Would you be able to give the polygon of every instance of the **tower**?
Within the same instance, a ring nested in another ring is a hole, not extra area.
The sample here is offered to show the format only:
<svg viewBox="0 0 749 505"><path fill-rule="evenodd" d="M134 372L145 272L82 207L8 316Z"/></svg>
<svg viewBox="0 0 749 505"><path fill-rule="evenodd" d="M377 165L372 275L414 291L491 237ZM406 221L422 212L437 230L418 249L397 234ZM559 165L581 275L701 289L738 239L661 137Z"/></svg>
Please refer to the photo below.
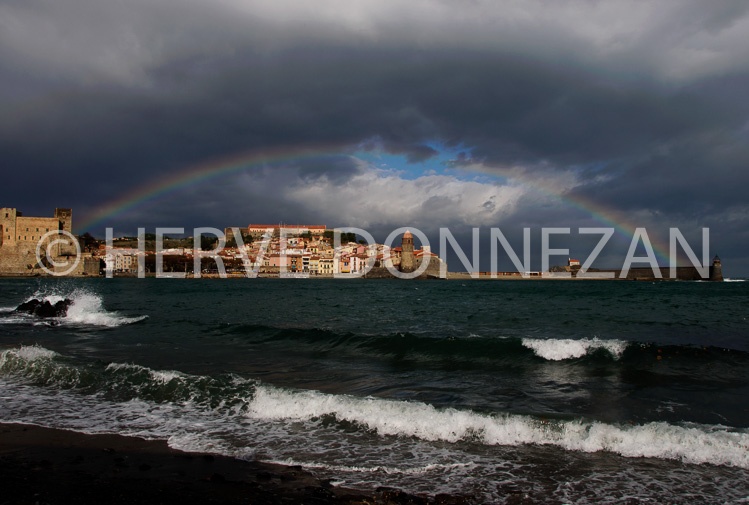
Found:
<svg viewBox="0 0 749 505"><path fill-rule="evenodd" d="M56 208L55 210L54 217L60 221L60 229L68 232L72 234L72 210L70 209Z"/></svg>
<svg viewBox="0 0 749 505"><path fill-rule="evenodd" d="M2 208L0 211L0 246L4 245L11 246L16 244L16 218L22 214L14 208Z"/></svg>
<svg viewBox="0 0 749 505"><path fill-rule="evenodd" d="M721 261L717 253L713 259L712 264L710 268L710 275L709 280L712 281L719 281L717 282L723 281Z"/></svg>
<svg viewBox="0 0 749 505"><path fill-rule="evenodd" d="M408 229L403 235L401 247L402 247L401 260L401 265L400 270L405 273L413 272L416 268L414 252L414 246L413 237L410 231Z"/></svg>
<svg viewBox="0 0 749 505"><path fill-rule="evenodd" d="M72 209L55 208L54 216L59 222L59 226L58 230L64 231L72 234ZM64 242L60 243L58 247L58 255L62 256L75 255L76 251L75 245L68 239L64 239Z"/></svg>

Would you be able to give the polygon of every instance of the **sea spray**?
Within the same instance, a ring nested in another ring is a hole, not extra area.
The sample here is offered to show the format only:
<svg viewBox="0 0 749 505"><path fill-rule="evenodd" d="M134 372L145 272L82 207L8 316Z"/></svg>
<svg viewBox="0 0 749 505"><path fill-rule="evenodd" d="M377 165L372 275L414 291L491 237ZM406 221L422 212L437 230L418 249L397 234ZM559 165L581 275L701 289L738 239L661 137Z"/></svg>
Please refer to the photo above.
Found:
<svg viewBox="0 0 749 505"><path fill-rule="evenodd" d="M73 301L67 309L67 314L61 317L50 318L57 324L65 325L86 326L115 327L123 325L136 323L147 319L148 315L132 316L127 316L114 312L107 311L104 307L101 295L86 288L63 289L59 287L43 288L38 289L24 300L24 303L35 300L42 302L48 302L53 305L61 301L68 300ZM9 323L29 322L48 325L47 321L38 320L32 316L14 313L11 318L0 319L0 322ZM12 308L2 312L13 312Z"/></svg>
<svg viewBox="0 0 749 505"><path fill-rule="evenodd" d="M540 339L526 338L522 339L523 346L533 350L537 356L541 357L548 360L558 361L568 359L579 358L589 353L600 349L606 351L617 360L627 348L628 343L620 340L601 340L595 337L591 339L586 338L578 339Z"/></svg>
<svg viewBox="0 0 749 505"><path fill-rule="evenodd" d="M7 356L0 372L0 419L97 433L115 433L167 440L172 447L305 465L321 477L367 490L386 485L420 493L463 492L477 496L477 503L504 503L528 494L529 501L590 504L635 502L689 505L742 502L749 495L744 440L749 418L741 400L749 395L746 283L554 283L522 281L418 284L423 303L414 303L413 290L400 283L315 281L296 285L271 279L217 283L79 279L65 281L0 279L0 306L16 307L39 285L66 297L79 287L101 298L100 311L123 317L151 316L149 321L112 327L64 320L50 326L35 318L0 313L0 350L19 351L31 360ZM557 360L542 357L522 339L549 340L550 348L565 340L626 341L621 355L590 345L582 356ZM34 343L60 354L34 357L40 351L18 347ZM279 406L272 407L264 389L280 389Z"/></svg>
<svg viewBox="0 0 749 505"><path fill-rule="evenodd" d="M339 422L355 423L382 436L408 436L430 441L472 441L490 445L518 445L525 444L554 445L565 449L587 452L609 451L628 457L649 457L674 459L690 463L708 463L749 468L749 431L732 429L720 426L703 426L695 424L683 426L652 422L643 425L627 426L579 420L547 420L525 415L501 414L485 414L451 408L439 409L425 403L325 394L314 391L294 391L263 385L257 388L248 416L263 419L290 419L304 421L332 416Z"/></svg>
<svg viewBox="0 0 749 505"><path fill-rule="evenodd" d="M542 419L535 416L504 413L479 413L468 409L440 408L421 402L327 394L316 391L281 388L234 376L219 377L197 376L174 371L157 371L139 365L112 363L99 370L58 361L63 357L51 351L35 345L0 352L0 377L65 389L79 387L90 395L100 395L118 402L143 402L166 405L170 409L186 408L228 416L262 421L285 420L315 423L329 417L337 423L354 424L381 437L411 437L431 442L440 441L455 443L463 441L492 445L516 446L526 444L551 445L570 450L589 452L609 451L628 457L648 457L674 459L690 463L704 463L749 468L749 431L721 426L706 426L693 423L680 425L658 422L626 426L595 421Z"/></svg>

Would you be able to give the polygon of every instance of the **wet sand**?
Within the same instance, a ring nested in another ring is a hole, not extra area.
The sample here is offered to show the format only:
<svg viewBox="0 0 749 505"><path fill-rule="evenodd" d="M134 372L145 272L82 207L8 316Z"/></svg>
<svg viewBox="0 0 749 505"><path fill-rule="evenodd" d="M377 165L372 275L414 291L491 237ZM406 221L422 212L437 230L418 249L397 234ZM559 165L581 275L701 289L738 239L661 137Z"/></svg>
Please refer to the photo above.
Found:
<svg viewBox="0 0 749 505"><path fill-rule="evenodd" d="M358 490L336 487L299 467L244 461L218 455L184 452L172 449L163 441L152 441L116 435L87 435L70 431L19 424L0 424L0 504L67 504L72 503L201 505L212 504L361 504L455 504L472 503L468 498L457 496L414 496L394 489Z"/></svg>

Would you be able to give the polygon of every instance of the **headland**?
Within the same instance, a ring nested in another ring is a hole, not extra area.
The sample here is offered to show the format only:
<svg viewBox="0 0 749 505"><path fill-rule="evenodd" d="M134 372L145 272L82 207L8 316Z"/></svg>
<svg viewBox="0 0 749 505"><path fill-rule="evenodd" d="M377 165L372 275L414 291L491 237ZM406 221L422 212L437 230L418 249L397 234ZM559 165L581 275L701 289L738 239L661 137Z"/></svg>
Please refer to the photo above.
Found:
<svg viewBox="0 0 749 505"><path fill-rule="evenodd" d="M390 239L383 244L361 239L347 227L344 232L321 225L252 225L218 229L202 229L196 237L172 238L159 233L130 237L97 239L87 233L77 236L72 234L72 209L55 209L53 217L26 217L15 208L1 208L0 213L0 276L25 277L53 276L92 277L242 278L251 277L286 278L453 279L585 279L715 281L723 281L721 260L716 254L710 266L677 266L663 275L658 267L615 269L581 268L580 262L569 258L566 266L551 267L547 271L449 272L445 260L423 244L417 250L412 232L403 228L400 246L395 247Z"/></svg>

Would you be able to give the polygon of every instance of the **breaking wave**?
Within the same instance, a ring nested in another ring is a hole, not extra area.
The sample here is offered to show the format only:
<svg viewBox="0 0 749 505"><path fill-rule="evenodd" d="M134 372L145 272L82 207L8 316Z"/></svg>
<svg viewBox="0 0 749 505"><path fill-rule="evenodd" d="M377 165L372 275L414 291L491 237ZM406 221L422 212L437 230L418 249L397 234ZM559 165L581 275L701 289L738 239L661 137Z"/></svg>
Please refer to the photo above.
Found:
<svg viewBox="0 0 749 505"><path fill-rule="evenodd" d="M383 436L408 436L430 441L443 441L447 442L470 441L491 445L520 445L524 444L553 445L569 450L588 452L608 451L627 457L645 457L673 459L689 463L705 463L749 468L749 432L725 427L692 424L683 426L657 422L633 426L625 426L579 420L569 421L547 420L524 415L499 414L495 415L477 413L469 410L439 409L425 403L323 394L315 391L292 391L264 385L257 388L248 415L259 418L307 420L333 416L336 420L358 424Z"/></svg>
<svg viewBox="0 0 749 505"><path fill-rule="evenodd" d="M449 359L455 361L459 360L477 363L483 362L487 359L516 361L542 358L548 360L561 360L593 355L597 358L608 361L621 358L630 343L622 340L593 338L561 339L520 338L512 336L482 336L472 333L465 336L434 336L404 332L381 335L371 335L351 333L342 333L320 328L277 328L260 325L239 325L221 330L234 334L239 334L263 344L276 345L284 341L292 341L297 345L309 347L318 352L348 352L370 356L406 356L410 359L420 360Z"/></svg>
<svg viewBox="0 0 749 505"><path fill-rule="evenodd" d="M617 359L621 356L627 347L628 343L624 341L616 340L600 340L597 338L590 339L586 338L580 339L540 339L524 338L522 341L523 346L533 350L536 355L545 359L556 361L574 358L579 358L591 352L599 350L605 350L613 357Z"/></svg>
<svg viewBox="0 0 749 505"><path fill-rule="evenodd" d="M85 393L101 395L106 399L124 402L135 400L142 400L160 403L191 403L208 409L229 408L246 403L246 399L254 389L255 381L243 379L231 374L216 377L190 375L175 371L159 371L138 365L125 363L112 363L100 366L81 366L73 363L53 351L34 345L7 350L0 353L0 377L10 377L35 386L49 386L62 389L78 389Z"/></svg>
<svg viewBox="0 0 749 505"><path fill-rule="evenodd" d="M109 327L113 327L140 322L148 318L148 315L136 316L127 316L114 312L107 311L104 307L101 296L89 290L80 288L66 291L60 289L38 290L23 301L28 302L35 299L42 302L46 301L53 305L58 302L68 299L73 303L67 308L67 314L63 317L48 318L48 321L42 321L30 315L14 313L14 308L8 308L2 309L6 316L0 322L13 323L31 322L37 324L48 324L50 319L54 324L73 325L85 325Z"/></svg>
<svg viewBox="0 0 749 505"><path fill-rule="evenodd" d="M546 419L536 416L505 413L483 413L468 409L438 408L423 402L322 393L317 391L281 388L228 374L213 377L187 374L176 371L160 371L134 364L77 364L54 352L39 346L27 346L3 351L0 355L0 381L54 392L52 398L74 394L65 410L74 423L86 422L87 431L131 433L153 438L164 437L179 448L216 448L233 456L237 450L208 437L200 426L209 419L212 424L212 434L243 433L255 426L263 426L258 437L274 433L282 440L300 436L310 444L320 432L331 429L341 437L354 432L362 436L377 436L384 443L409 443L416 440L454 444L467 443L495 446L547 445L585 453L608 452L634 458L640 457L657 458L698 464L704 463L749 469L749 430L705 424L653 422L637 425L609 423L579 419L573 420ZM26 408L28 398L3 398L8 406L17 401L21 414L7 420L25 421L23 415L40 415ZM60 410L46 398L39 408L49 410L47 420L58 422ZM92 413L106 404L116 410L118 415Z"/></svg>

